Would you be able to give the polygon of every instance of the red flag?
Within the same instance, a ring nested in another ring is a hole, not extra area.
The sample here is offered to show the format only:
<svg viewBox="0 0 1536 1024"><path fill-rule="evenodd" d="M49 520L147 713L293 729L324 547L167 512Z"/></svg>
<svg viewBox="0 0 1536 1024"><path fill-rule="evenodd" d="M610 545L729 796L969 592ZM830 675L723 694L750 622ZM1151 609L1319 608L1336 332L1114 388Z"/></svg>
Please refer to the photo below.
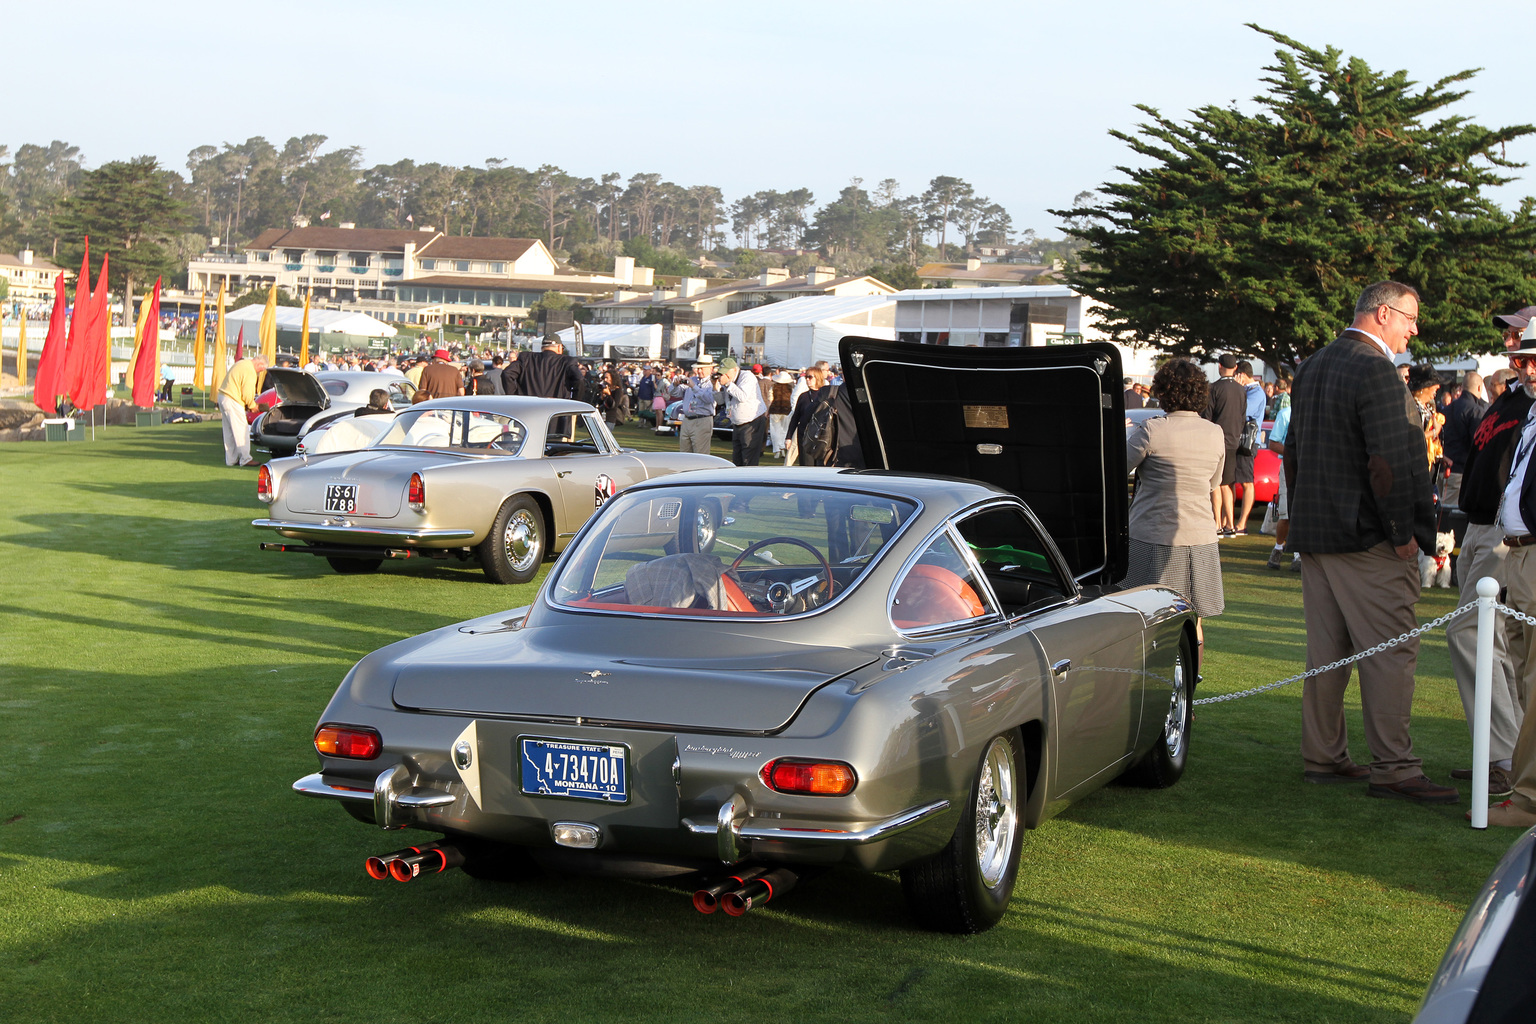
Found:
<svg viewBox="0 0 1536 1024"><path fill-rule="evenodd" d="M73 395L76 391L81 369L81 363L86 354L85 336L90 309L89 237L85 241L86 250L82 258L81 270L76 282L74 300L70 315L64 362L53 389L60 394Z"/></svg>
<svg viewBox="0 0 1536 1024"><path fill-rule="evenodd" d="M244 358L243 345L243 325L238 329L236 345L234 351L234 360L237 362Z"/></svg>
<svg viewBox="0 0 1536 1024"><path fill-rule="evenodd" d="M57 275L54 288L55 296L47 334L34 381L34 402L46 412L56 415L59 380L62 373L66 347L65 318L66 302L63 273Z"/></svg>
<svg viewBox="0 0 1536 1024"><path fill-rule="evenodd" d="M138 342L134 378L132 382L132 402L137 407L153 407L158 382L155 378L158 364L158 335L159 329L161 280L157 279L151 296L145 300L150 308L144 318L144 331Z"/></svg>
<svg viewBox="0 0 1536 1024"><path fill-rule="evenodd" d="M104 402L110 350L110 311L107 306L108 256L104 255L100 273L89 299L89 310L80 344L85 349L75 390L71 392L71 401L78 409L89 410ZM77 289L77 306L80 300Z"/></svg>

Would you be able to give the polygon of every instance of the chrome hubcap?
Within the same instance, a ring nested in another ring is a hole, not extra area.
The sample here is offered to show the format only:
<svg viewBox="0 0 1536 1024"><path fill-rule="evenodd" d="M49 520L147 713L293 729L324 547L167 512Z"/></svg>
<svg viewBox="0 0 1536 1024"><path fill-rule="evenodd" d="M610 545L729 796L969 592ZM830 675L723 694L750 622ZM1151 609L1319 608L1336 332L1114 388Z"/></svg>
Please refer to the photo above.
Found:
<svg viewBox="0 0 1536 1024"><path fill-rule="evenodd" d="M1184 750L1187 694L1185 684L1185 672L1182 654L1176 658L1173 674L1173 684L1164 732L1169 757L1176 761L1181 757Z"/></svg>
<svg viewBox="0 0 1536 1024"><path fill-rule="evenodd" d="M520 509L510 517L504 536L504 546L508 560L516 572L523 573L537 565L541 554L541 546L536 519L532 513L525 509Z"/></svg>
<svg viewBox="0 0 1536 1024"><path fill-rule="evenodd" d="M976 852L979 871L984 884L989 888L996 887L1003 877L1011 854L1017 822L1015 779L1013 760L1007 742L997 737L989 746L981 767L976 800Z"/></svg>
<svg viewBox="0 0 1536 1024"><path fill-rule="evenodd" d="M703 552L708 551L714 540L716 531L713 516L706 510L700 507L696 519L697 524L696 545L696 551Z"/></svg>

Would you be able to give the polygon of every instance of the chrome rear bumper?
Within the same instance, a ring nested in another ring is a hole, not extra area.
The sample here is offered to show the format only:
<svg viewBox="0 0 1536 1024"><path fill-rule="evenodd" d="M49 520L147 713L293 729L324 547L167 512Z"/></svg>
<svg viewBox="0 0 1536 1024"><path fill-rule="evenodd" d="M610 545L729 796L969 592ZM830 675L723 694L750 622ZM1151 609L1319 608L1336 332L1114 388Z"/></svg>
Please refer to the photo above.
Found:
<svg viewBox="0 0 1536 1024"><path fill-rule="evenodd" d="M692 834L715 835L718 854L722 862L731 865L747 854L742 843L754 840L764 840L810 844L864 844L886 839L912 828L951 807L949 800L941 800L905 811L863 829L843 831L805 828L757 826L748 823L745 801L738 795L721 805L715 822L699 823L684 818L683 824Z"/></svg>
<svg viewBox="0 0 1536 1024"><path fill-rule="evenodd" d="M266 519L252 520L252 527L272 530L289 539L368 545L381 544L438 544L446 542L467 541L476 536L473 529L444 529L376 527L338 517L338 519L312 523Z"/></svg>

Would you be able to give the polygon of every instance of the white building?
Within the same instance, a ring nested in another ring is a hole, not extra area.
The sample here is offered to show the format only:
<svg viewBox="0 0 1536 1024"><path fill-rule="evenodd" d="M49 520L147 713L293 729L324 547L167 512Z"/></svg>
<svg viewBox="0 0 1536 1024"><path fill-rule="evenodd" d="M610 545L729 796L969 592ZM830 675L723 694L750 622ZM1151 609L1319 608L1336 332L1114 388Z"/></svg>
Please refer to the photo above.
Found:
<svg viewBox="0 0 1536 1024"><path fill-rule="evenodd" d="M395 337L399 332L394 326L362 313L312 308L309 315L309 326L312 334L338 333L371 337ZM241 327L246 329L248 339L259 324L265 308L260 304L252 304L226 313L226 333ZM304 312L302 307L279 306L274 310L277 330L296 332L302 331Z"/></svg>
<svg viewBox="0 0 1536 1024"><path fill-rule="evenodd" d="M897 339L922 344L1000 347L1034 346L1110 340L1098 327L1100 304L1064 285L1035 286L905 290L894 294ZM1121 355L1123 375L1150 381L1157 350L1150 345L1134 346L1116 343Z"/></svg>
<svg viewBox="0 0 1536 1024"><path fill-rule="evenodd" d="M853 335L892 340L896 339L896 302L894 296L871 295L867 296L818 296L793 299L759 306L705 321L702 334L705 350L718 357L729 354L748 364L802 368L822 359L834 364L839 361L838 344L842 336Z"/></svg>
<svg viewBox="0 0 1536 1024"><path fill-rule="evenodd" d="M651 289L654 274L650 268L635 268L633 258L618 257L612 275L583 272L561 267L543 243L536 239L450 236L434 230L360 229L347 223L337 227L305 226L265 231L236 254L204 253L188 263L189 294L216 293L222 282L232 295L274 284L295 296L312 290L318 305L366 313L386 322L434 326L446 323L474 323L523 316L545 292L556 291L584 304L607 297L620 287Z"/></svg>

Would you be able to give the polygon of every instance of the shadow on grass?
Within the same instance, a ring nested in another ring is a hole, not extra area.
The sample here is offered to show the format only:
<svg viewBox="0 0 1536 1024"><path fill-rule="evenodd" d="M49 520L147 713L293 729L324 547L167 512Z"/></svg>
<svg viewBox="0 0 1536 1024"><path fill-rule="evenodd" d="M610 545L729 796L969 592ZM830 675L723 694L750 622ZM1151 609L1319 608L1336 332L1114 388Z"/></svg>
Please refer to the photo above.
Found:
<svg viewBox="0 0 1536 1024"><path fill-rule="evenodd" d="M86 988L92 1004L117 1006L119 1020L195 1019L195 1011L215 1007L223 1020L761 1020L764 1014L786 1020L1017 1020L1025 1003L1031 1020L1124 1021L1131 1005L1138 1021L1187 1021L1196 1007L1220 1007L1220 1020L1398 1021L1421 986L1417 979L1292 954L1260 943L1239 942L1021 899L998 929L970 939L911 931L895 880L834 871L740 920L694 913L685 892L652 884L554 876L512 885L477 882L458 873L403 885L366 879L356 855L343 872L330 860L286 862L282 891L252 894L238 875L247 868L271 876L272 864L232 857L188 871L198 851L174 864L136 866L57 886L64 892L121 903L83 924L80 913L17 948L6 1002L18 1019L66 1019ZM399 1015L400 1001L410 990L424 995L406 1018ZM183 887L145 885L151 874L178 877ZM30 869L20 858L1 858L8 874Z"/></svg>

